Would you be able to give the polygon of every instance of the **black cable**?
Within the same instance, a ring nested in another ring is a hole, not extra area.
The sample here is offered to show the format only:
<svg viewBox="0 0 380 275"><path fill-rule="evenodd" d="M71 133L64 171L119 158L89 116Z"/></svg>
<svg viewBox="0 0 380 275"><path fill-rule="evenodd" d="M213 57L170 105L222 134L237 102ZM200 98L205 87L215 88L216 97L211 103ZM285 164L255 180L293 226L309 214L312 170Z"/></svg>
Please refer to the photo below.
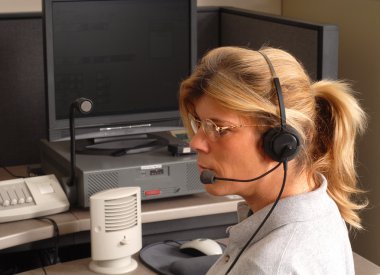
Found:
<svg viewBox="0 0 380 275"><path fill-rule="evenodd" d="M76 165L76 146L75 141L76 137L75 132L75 121L74 114L77 107L76 106L75 102L71 104L70 109L69 116L70 136L70 178L67 184L69 186L73 186L75 182L76 178L76 169L75 171Z"/></svg>
<svg viewBox="0 0 380 275"><path fill-rule="evenodd" d="M25 176L23 176L17 175L10 171L7 167L3 166L0 168L2 168L9 174L13 177L16 178L25 178Z"/></svg>
<svg viewBox="0 0 380 275"><path fill-rule="evenodd" d="M41 269L42 269L45 275L47 275L47 271L46 271L44 262L42 261L42 257L40 251L39 253L39 257Z"/></svg>
<svg viewBox="0 0 380 275"><path fill-rule="evenodd" d="M274 203L269 211L257 229L246 243L237 256L225 274L227 275L231 270L234 266L242 254L246 249L254 238L258 233L265 223L273 211L280 199L284 189L286 181L287 173L287 161L284 161L283 163L284 171L283 182L279 193Z"/></svg>
<svg viewBox="0 0 380 275"><path fill-rule="evenodd" d="M40 217L35 219L42 220L46 220L52 223L54 230L54 234L53 236L55 240L54 247L54 259L52 264L56 264L58 263L58 259L59 255L58 256L59 243L59 239L60 235L59 230L57 223L53 219L46 217Z"/></svg>

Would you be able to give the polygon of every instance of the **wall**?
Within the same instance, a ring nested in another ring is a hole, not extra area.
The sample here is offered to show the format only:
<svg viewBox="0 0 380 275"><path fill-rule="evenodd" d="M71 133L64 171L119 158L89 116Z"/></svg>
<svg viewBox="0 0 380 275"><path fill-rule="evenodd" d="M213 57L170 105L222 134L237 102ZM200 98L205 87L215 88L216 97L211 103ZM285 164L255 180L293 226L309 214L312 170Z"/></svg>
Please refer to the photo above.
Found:
<svg viewBox="0 0 380 275"><path fill-rule="evenodd" d="M287 17L324 23L332 23L338 25L340 29L339 68L339 74L340 78L352 80L355 89L359 92L359 96L362 100L362 104L370 116L369 126L366 135L359 140L359 174L361 184L369 191L368 195L372 207L363 214L364 224L366 231L359 233L352 238L353 250L380 266L380 211L379 206L380 188L378 171L380 167L376 157L380 155L380 147L377 142L380 138L380 110L379 106L380 100L380 25L380 1L374 0L321 0L317 1L311 0L283 0L282 14Z"/></svg>
<svg viewBox="0 0 380 275"><path fill-rule="evenodd" d="M42 4L42 0L0 0L0 12L3 13L24 12L41 12L42 7L41 2Z"/></svg>
<svg viewBox="0 0 380 275"><path fill-rule="evenodd" d="M253 10L271 13L280 14L281 10L281 0L198 0L198 6L231 6ZM0 0L0 13L23 12L40 12L42 8L42 0Z"/></svg>

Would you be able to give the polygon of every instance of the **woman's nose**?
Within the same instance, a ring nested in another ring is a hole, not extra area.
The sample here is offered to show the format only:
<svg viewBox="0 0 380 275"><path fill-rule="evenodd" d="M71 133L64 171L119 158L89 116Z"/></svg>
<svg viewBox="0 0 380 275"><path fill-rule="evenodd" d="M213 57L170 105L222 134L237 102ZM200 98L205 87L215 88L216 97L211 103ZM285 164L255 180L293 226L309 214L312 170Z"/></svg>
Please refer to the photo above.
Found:
<svg viewBox="0 0 380 275"><path fill-rule="evenodd" d="M198 152L205 152L205 153L209 152L209 145L207 137L204 132L204 131L201 130L192 136L190 143L190 147L194 150Z"/></svg>

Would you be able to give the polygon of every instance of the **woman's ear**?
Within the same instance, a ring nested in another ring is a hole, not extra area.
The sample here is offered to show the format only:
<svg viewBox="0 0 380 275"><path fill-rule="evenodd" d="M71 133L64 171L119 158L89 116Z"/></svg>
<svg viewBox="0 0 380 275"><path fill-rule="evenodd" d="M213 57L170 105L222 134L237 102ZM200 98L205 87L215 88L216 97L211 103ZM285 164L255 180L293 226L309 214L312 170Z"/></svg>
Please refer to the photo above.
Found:
<svg viewBox="0 0 380 275"><path fill-rule="evenodd" d="M271 160L271 158L265 153L264 149L263 134L256 131L255 131L253 136L254 138L254 142L252 143L256 144L256 149L261 158L262 161L266 162L270 162Z"/></svg>

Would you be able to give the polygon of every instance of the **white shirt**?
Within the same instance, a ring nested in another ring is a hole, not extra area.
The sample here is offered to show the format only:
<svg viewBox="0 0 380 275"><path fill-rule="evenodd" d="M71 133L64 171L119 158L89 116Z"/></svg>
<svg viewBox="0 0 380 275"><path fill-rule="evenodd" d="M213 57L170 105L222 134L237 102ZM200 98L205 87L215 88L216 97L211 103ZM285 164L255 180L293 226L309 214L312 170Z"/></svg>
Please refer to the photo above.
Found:
<svg viewBox="0 0 380 275"><path fill-rule="evenodd" d="M340 214L337 206L327 193L327 181L323 176L323 183L318 189L311 192L281 199L269 218L251 243L241 256L229 274L243 275L248 274L321 274L325 275L354 274L354 266L352 252L346 225ZM268 205L236 225L231 227L229 231L230 235L228 245L224 253L210 269L206 275L224 275L241 249L256 230L268 212L272 205Z"/></svg>

